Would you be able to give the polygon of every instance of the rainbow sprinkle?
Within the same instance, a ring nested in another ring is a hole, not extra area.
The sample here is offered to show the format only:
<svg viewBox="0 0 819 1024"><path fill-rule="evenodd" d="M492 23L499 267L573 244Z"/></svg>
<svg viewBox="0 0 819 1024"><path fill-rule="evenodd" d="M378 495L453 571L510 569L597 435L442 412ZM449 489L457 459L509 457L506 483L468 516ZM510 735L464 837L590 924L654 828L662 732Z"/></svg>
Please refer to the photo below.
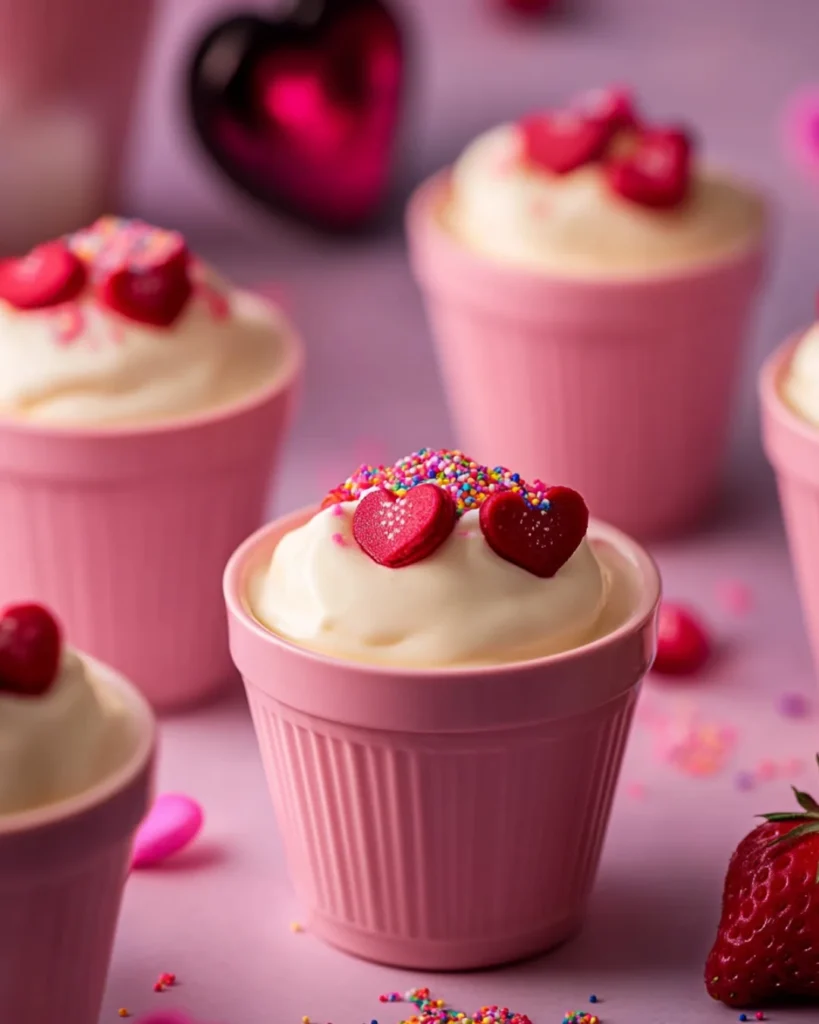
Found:
<svg viewBox="0 0 819 1024"><path fill-rule="evenodd" d="M587 1012L579 1011L567 1011L563 1018L562 1024L600 1024L599 1018L595 1015Z"/></svg>
<svg viewBox="0 0 819 1024"><path fill-rule="evenodd" d="M444 1000L432 998L429 988L413 989L404 995L393 992L380 997L380 1002L404 1002L413 1004L418 1012L399 1024L446 1024L446 1022L458 1022L458 1024L533 1024L528 1016L495 1005L479 1007L472 1015L447 1007Z"/></svg>
<svg viewBox="0 0 819 1024"><path fill-rule="evenodd" d="M328 494L321 507L357 500L366 492L378 486L390 491L400 498L417 485L431 483L448 490L455 502L457 516L476 509L493 493L504 491L519 493L530 507L545 510L550 506L545 494L547 486L537 479L531 486L519 475L501 466L492 468L481 465L457 450L437 450L423 448L397 461L392 467L363 465L347 480Z"/></svg>
<svg viewBox="0 0 819 1024"><path fill-rule="evenodd" d="M104 215L89 227L81 230L68 237L68 243L73 252L97 273L106 273L124 266L143 269L162 261L177 251L184 250L184 242L179 234L149 225L141 221Z"/></svg>

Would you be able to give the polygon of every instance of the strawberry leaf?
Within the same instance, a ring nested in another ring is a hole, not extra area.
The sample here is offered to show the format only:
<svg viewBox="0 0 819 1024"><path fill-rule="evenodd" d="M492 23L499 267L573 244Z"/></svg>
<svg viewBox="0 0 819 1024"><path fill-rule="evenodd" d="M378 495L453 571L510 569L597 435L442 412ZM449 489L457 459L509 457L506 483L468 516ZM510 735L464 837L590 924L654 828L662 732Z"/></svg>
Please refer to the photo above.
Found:
<svg viewBox="0 0 819 1024"><path fill-rule="evenodd" d="M816 801L810 794L803 792L792 786L792 789L799 805L806 811L815 814L819 814L819 805Z"/></svg>
<svg viewBox="0 0 819 1024"><path fill-rule="evenodd" d="M781 844L800 839L813 834L819 835L819 821L812 820L804 822L788 832L774 839L765 845L769 848L774 847Z"/></svg>
<svg viewBox="0 0 819 1024"><path fill-rule="evenodd" d="M811 821L815 821L819 822L819 815L804 812L794 811L792 812L783 812L767 814L763 814L756 816L762 818L769 822L777 822L798 821L802 822Z"/></svg>

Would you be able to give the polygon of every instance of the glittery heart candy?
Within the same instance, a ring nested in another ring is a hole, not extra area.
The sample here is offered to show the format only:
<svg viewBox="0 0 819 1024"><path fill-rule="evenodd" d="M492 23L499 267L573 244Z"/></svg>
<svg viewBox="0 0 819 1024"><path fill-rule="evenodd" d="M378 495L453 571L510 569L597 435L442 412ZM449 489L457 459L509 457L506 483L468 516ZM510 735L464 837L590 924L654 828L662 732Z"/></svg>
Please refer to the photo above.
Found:
<svg viewBox="0 0 819 1024"><path fill-rule="evenodd" d="M35 697L44 694L54 682L58 674L62 645L61 630L50 611L41 605L30 603L10 606L4 610L0 618L0 691L28 697Z"/></svg>
<svg viewBox="0 0 819 1024"><path fill-rule="evenodd" d="M605 170L611 188L622 197L639 205L658 209L669 208L679 205L687 196L690 178L690 162L691 144L686 132L676 129L650 129L639 134L634 150L626 156L613 160Z"/></svg>
<svg viewBox="0 0 819 1024"><path fill-rule="evenodd" d="M182 312L193 292L188 270L189 255L183 241L176 236L170 235L171 241L154 253L148 250L138 252L127 262L107 274L98 282L97 293L100 301L128 319L158 327L170 327Z"/></svg>
<svg viewBox="0 0 819 1024"><path fill-rule="evenodd" d="M524 157L528 162L556 174L566 174L584 165L602 159L614 132L614 124L602 118L591 117L579 112L568 111L549 114L532 115L521 120L518 125L522 135Z"/></svg>
<svg viewBox="0 0 819 1024"><path fill-rule="evenodd" d="M502 558L541 578L552 577L568 560L584 538L588 525L588 511L582 496L572 489L558 486L546 489L543 496L548 503L548 509L532 508L519 493L506 491L493 494L480 507L480 527L491 549Z"/></svg>
<svg viewBox="0 0 819 1024"><path fill-rule="evenodd" d="M0 261L0 297L16 308L29 310L54 306L71 300L81 292L86 282L86 272L83 264L64 242L58 240L38 246L24 257Z"/></svg>
<svg viewBox="0 0 819 1024"><path fill-rule="evenodd" d="M433 484L424 484L413 487L402 499L385 489L373 490L359 502L353 517L353 533L358 544L371 559L385 567L400 568L427 558L445 541L454 528L456 516L455 502L447 491Z"/></svg>

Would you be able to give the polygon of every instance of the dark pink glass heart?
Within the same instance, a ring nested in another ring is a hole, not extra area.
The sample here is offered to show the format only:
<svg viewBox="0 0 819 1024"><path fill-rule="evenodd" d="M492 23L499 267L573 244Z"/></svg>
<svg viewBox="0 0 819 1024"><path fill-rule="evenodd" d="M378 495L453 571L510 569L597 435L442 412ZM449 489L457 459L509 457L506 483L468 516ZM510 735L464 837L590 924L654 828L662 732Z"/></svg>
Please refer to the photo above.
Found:
<svg viewBox="0 0 819 1024"><path fill-rule="evenodd" d="M190 71L189 94L194 125L207 150L234 182L266 205L295 215L321 227L342 231L358 227L373 216L385 192L399 110L405 53L397 23L381 0L303 0L285 20L248 15L225 20L208 33L195 54Z"/></svg>

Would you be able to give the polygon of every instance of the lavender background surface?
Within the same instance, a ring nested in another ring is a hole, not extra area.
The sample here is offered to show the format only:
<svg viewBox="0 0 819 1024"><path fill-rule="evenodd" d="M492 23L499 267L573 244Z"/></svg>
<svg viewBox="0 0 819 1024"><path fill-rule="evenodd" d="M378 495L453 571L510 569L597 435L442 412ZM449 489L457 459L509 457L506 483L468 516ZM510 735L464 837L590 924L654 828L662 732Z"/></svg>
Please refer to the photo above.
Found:
<svg viewBox="0 0 819 1024"><path fill-rule="evenodd" d="M762 358L779 340L812 318L819 275L819 189L795 172L783 157L779 119L787 97L798 87L819 82L819 7L814 0L687 0L565 0L565 11L540 24L497 16L488 0L398 0L415 42L415 59L395 194L381 232L366 240L328 242L273 217L260 216L202 157L183 116L181 64L196 34L229 5L217 0L165 0L137 126L126 208L185 229L202 252L246 283L272 281L306 336L310 358L307 393L287 456L275 506L282 511L313 500L363 459L392 459L422 444L445 446L452 442L419 299L408 274L401 225L403 199L415 181L451 160L475 132L589 85L631 81L653 117L686 119L699 128L708 157L760 183L776 202L775 255L768 287L746 358L724 501L712 524L695 537L656 549L669 595L693 601L714 624L721 654L702 681L672 686L649 682L645 700L668 715L679 716L681 706L736 729L739 742L724 772L708 779L691 779L658 760L647 725L636 725L588 926L579 938L547 959L489 974L431 979L355 962L287 928L301 912L292 899L243 697L166 725L161 788L187 791L202 799L210 819L203 843L175 866L131 879L103 1020L114 1018L120 1005L136 1013L178 1005L195 1011L203 1024L285 1024L307 1015L317 1023L397 1022L399 1008L378 1006L378 992L424 984L465 1009L496 1001L528 1012L536 1024L550 1024L597 992L604 1024L705 1024L736 1019L736 1014L708 1001L702 982L702 965L716 925L722 874L730 852L757 813L790 805L784 779L737 793L733 774L766 758L812 760L818 721L788 722L775 709L782 691L816 693L770 477L759 448L754 377ZM726 610L717 593L725 578L744 580L754 590L754 607L742 616ZM160 997L150 991L157 973L175 970L184 984ZM771 1012L770 1020L816 1020L816 1009ZM633 797L634 783L647 787L641 799Z"/></svg>

